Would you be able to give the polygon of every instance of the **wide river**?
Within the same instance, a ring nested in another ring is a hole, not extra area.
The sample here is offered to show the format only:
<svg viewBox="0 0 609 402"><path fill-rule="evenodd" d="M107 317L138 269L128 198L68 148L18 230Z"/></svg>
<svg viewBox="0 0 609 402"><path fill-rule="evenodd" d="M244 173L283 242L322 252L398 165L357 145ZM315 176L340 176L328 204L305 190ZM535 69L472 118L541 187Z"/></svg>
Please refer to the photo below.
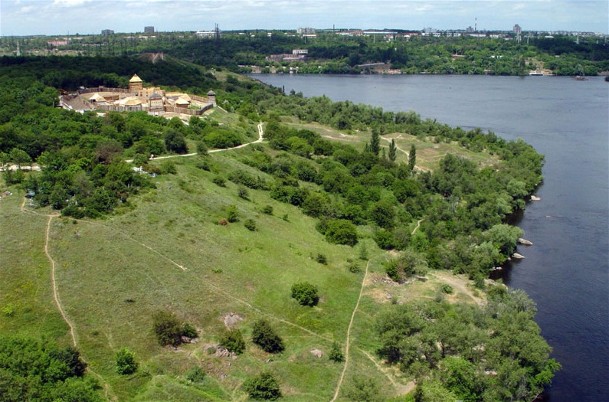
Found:
<svg viewBox="0 0 609 402"><path fill-rule="evenodd" d="M518 251L527 257L506 270L504 279L511 287L524 289L537 303L538 311L536 318L544 336L553 348L553 355L562 365L544 399L552 402L593 401L609 401L609 177L609 115L609 84L597 76L584 81L560 77L420 76L253 75L253 77L289 92L293 89L308 97L325 95L334 100L347 100L379 106L388 111L415 111L423 117L466 128L479 127L490 130L507 139L522 138L545 155L544 182L537 192L542 201L529 204L523 218L517 223L535 245L531 247L520 246Z"/></svg>

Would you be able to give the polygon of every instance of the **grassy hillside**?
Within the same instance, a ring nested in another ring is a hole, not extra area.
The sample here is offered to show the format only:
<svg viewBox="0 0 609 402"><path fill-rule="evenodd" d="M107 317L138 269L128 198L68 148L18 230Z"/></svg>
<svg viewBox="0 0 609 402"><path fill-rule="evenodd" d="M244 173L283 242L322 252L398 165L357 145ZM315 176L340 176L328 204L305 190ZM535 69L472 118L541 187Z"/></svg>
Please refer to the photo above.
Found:
<svg viewBox="0 0 609 402"><path fill-rule="evenodd" d="M514 252L520 231L503 223L510 214L524 208L525 200L540 182L543 157L522 141L508 142L491 133L454 129L409 113L393 113L363 105L280 94L248 79L222 74L213 79L221 107L187 124L139 113L80 114L54 108L56 90L40 83L53 77L54 64L66 61L54 60L43 72L30 65L8 66L0 84L6 89L0 124L0 168L37 163L42 172L2 172L0 186L2 281L0 285L0 390L24 389L14 401L27 399L44 386L50 390L42 400L56 401L74 390L81 400L160 401L247 400L246 383L265 371L276 378L285 401L378 400L411 398L415 385L426 400L531 400L550 380L557 367L533 320L535 306L526 296L484 284L489 272ZM71 365L76 355L65 348L74 346L88 365L62 394L49 394L64 385L62 376L49 387L22 365L23 343L11 341L14 336L30 338L30 344L60 349L60 353L33 353L39 360L53 354ZM176 316L176 327L188 322L199 336L176 347L159 345L153 326L159 311ZM251 341L258 320L265 319L284 342L282 353L269 354ZM293 283L308 282L319 290L319 304L304 308L290 296ZM246 351L235 356L218 347L229 328L241 331ZM172 84L191 85L192 71L173 61L167 71L177 71ZM117 353L133 357L139 366L133 374L117 373ZM108 78L122 64L116 59L89 78ZM140 176L124 159L132 160L154 175ZM464 387L457 379L465 369L473 380ZM392 138L397 146L395 156L387 151ZM35 193L33 201L24 198L25 188ZM206 79L193 93L207 89ZM90 379L99 383L98 390L91 389Z"/></svg>
<svg viewBox="0 0 609 402"><path fill-rule="evenodd" d="M331 400L344 365L326 358L334 340L344 348L348 326L368 267L360 308L354 316L350 360L342 389L348 389L354 377L370 377L392 396L411 389L410 379L387 367L371 352L377 346L373 329L374 317L381 307L396 298L427 294L431 299L442 281L434 279L419 290L413 283L411 290L386 281L380 263L386 258L365 232L360 233L363 240L355 248L328 244L315 228L315 219L305 216L295 207L271 199L266 191L249 190L249 201L238 196L238 187L227 180L225 188L212 183L213 178L237 168L252 169L236 161L238 156L250 152L247 148L210 155L211 172L198 168L201 157L175 158L177 174L157 176L155 189L134 197L131 207L103 220L94 221L55 217L50 221L48 250L55 263L56 286L62 308L74 326L76 344L94 372L106 383L109 398L121 400L239 400L247 398L241 387L246 378L269 369L279 381L286 401ZM0 305L6 313L0 322L2 333L20 333L60 340L70 345L71 336L53 301L50 264L44 252L49 210L20 209L23 194L17 193L0 200L0 210L3 216L2 241L4 268ZM200 336L196 343L173 348L159 346L152 331L152 315L159 310L171 311L197 328ZM248 340L246 353L237 357L219 357L212 353L225 326L224 317L232 312L244 319L237 324ZM267 354L249 341L253 321L266 317L284 340L287 349L279 355ZM321 301L315 308L302 307L289 297L291 284L305 280L319 286ZM132 376L116 375L114 355L122 346L134 351L141 368ZM185 380L185 372L198 365L208 374L202 383L193 384ZM239 222L219 225L229 205L237 206ZM366 247L371 263L357 259L363 243ZM254 219L258 230L252 232L243 226L246 219ZM349 272L348 259L358 261L360 272ZM327 257L327 266L315 261L318 253ZM274 208L272 216L261 212L268 204ZM314 348L323 351L321 359L310 353Z"/></svg>

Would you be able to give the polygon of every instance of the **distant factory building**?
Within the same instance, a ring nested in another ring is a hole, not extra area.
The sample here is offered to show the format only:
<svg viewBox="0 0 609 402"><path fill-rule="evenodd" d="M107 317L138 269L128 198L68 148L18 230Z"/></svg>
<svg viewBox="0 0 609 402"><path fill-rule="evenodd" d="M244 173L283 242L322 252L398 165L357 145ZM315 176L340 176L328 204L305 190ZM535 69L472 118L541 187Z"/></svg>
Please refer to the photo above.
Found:
<svg viewBox="0 0 609 402"><path fill-rule="evenodd" d="M145 26L144 29L144 33L147 34L154 34L155 32L154 26Z"/></svg>
<svg viewBox="0 0 609 402"><path fill-rule="evenodd" d="M109 29L105 29L101 31L101 35L106 36L114 34L114 30Z"/></svg>

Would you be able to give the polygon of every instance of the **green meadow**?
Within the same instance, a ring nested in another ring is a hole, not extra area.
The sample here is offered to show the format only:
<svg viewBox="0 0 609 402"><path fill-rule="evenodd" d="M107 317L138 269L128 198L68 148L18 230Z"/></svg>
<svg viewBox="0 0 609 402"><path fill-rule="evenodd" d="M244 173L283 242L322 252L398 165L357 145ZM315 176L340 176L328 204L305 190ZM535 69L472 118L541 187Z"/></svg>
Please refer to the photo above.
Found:
<svg viewBox="0 0 609 402"><path fill-rule="evenodd" d="M327 356L333 341L344 349L348 326L361 289L367 262L359 260L360 273L349 272L347 260L358 260L359 250L365 243L370 259L368 276L381 276L384 255L363 230L361 243L354 247L328 244L315 228L316 219L303 215L298 208L270 199L268 192L248 189L249 201L238 196L238 186L228 180L224 188L213 183L212 178L234 169L253 170L237 161L234 157L251 151L247 148L210 155L211 172L196 167L202 156L172 159L178 174L155 177L156 188L136 196L115 214L101 220L79 220L62 217L51 217L47 250L55 263L56 290L63 309L74 326L76 345L112 400L234 400L247 399L241 387L245 379L264 370L273 372L287 401L331 400L344 364L330 361ZM54 339L68 346L72 341L68 327L60 315L53 298L51 263L44 253L48 216L54 211L21 206L23 194L18 191L0 201L3 271L0 305L5 313L0 322L1 332ZM354 317L349 364L341 391L348 388L353 376L371 377L389 391L387 396L399 394L411 379L398 379L395 370L386 368L374 354L373 318L383 301L365 293L359 310ZM200 334L196 342L173 348L159 346L152 330L152 315L159 310L175 312L179 319L194 325ZM245 353L236 357L219 357L213 352L224 329L224 316L233 313L243 319L237 325L248 342ZM270 355L249 341L253 321L265 317L285 341L285 352ZM292 283L308 280L319 288L320 302L316 307L302 307L289 296ZM124 346L133 351L141 368L129 377L116 374L114 354ZM184 374L197 365L207 374L204 383L190 384ZM239 221L225 225L219 224L231 204L237 207ZM249 231L243 224L248 218L256 221L256 231ZM315 261L319 253L327 257L326 265ZM273 209L272 216L261 211L269 204ZM311 350L322 350L323 357L313 356Z"/></svg>

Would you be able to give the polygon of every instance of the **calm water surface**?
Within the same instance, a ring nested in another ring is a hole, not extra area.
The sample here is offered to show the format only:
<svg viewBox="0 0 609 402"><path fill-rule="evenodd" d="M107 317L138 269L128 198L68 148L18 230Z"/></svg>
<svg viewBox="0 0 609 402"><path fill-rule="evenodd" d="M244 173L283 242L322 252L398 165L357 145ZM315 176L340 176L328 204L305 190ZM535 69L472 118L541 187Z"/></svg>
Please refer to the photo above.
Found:
<svg viewBox="0 0 609 402"><path fill-rule="evenodd" d="M307 96L326 95L334 100L347 100L379 106L391 111L414 110L422 116L464 128L481 127L509 139L521 137L545 155L544 182L536 194L543 199L529 205L519 224L535 246L518 248L527 258L513 265L505 274L505 280L511 287L523 289L537 302L538 308L537 320L544 336L554 349L553 355L563 365L545 399L552 402L591 401L609 401L609 201L608 188L609 84L596 77L583 81L559 77L413 76L348 76L256 75L262 81L289 91L293 89Z"/></svg>

